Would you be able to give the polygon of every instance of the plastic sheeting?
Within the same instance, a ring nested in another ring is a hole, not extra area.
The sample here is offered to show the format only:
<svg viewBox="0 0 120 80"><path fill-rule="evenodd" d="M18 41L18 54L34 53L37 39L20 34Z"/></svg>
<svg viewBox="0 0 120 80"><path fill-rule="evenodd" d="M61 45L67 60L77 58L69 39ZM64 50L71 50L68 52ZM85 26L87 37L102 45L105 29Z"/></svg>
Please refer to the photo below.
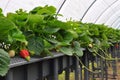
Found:
<svg viewBox="0 0 120 80"><path fill-rule="evenodd" d="M64 0L0 0L0 8L4 9L3 10L3 12L5 15L9 12L14 12L19 9L23 9L27 11L28 11L38 6L52 5L56 7L57 9L58 10L61 5L62 4Z"/></svg>
<svg viewBox="0 0 120 80"><path fill-rule="evenodd" d="M62 8L60 12L61 15L62 13L64 17L60 18L62 20L70 19L71 18L73 20L80 20L86 11L92 3L93 2L95 1L93 0L66 0L66 1Z"/></svg>
<svg viewBox="0 0 120 80"><path fill-rule="evenodd" d="M3 13L6 14L9 12L14 12L19 9L21 8L28 11L32 9L37 6L52 5L56 7L58 12L64 16L62 17L57 17L61 20L65 20L64 21L67 19L68 21L69 19L76 20L81 20L83 22L90 22L100 24L104 23L105 24L111 27L118 28L120 28L120 0L0 0L0 8L4 9L3 10ZM64 1L64 5L63 3Z"/></svg>

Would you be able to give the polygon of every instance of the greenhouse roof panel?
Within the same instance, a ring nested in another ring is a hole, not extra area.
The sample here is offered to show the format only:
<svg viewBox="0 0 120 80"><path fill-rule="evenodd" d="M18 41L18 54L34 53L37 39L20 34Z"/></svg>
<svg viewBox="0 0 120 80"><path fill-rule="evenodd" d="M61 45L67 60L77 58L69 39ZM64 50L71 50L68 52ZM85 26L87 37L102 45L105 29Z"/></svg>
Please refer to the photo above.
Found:
<svg viewBox="0 0 120 80"><path fill-rule="evenodd" d="M109 7L112 3L107 4L104 0L97 0L94 4L89 10L83 19L83 22L91 22L95 23L101 16Z"/></svg>
<svg viewBox="0 0 120 80"><path fill-rule="evenodd" d="M115 2L111 4L107 10L105 11L104 12L96 22L97 23L106 23L111 17L113 15L120 9L119 4L120 6L120 1L115 1Z"/></svg>
<svg viewBox="0 0 120 80"><path fill-rule="evenodd" d="M89 22L98 23L102 24L103 23L107 25L115 27L115 26L119 26L117 25L119 21L120 11L119 13L120 7L120 0L0 0L0 8L2 8L5 15L9 12L14 12L19 9L21 8L27 11L28 11L36 7L37 6L53 5L54 6L58 9L56 10L60 12L59 13L63 15L63 17L57 17L61 20L67 21L66 20L66 19L79 20L81 20L83 22Z"/></svg>
<svg viewBox="0 0 120 80"><path fill-rule="evenodd" d="M74 20L80 20L86 11L89 7L94 1L95 0L73 0L75 1L71 0L66 0L66 1L62 8L60 12L61 15L62 13L64 17L60 17L59 19L64 20L72 18ZM77 3L77 4L76 5L76 3Z"/></svg>
<svg viewBox="0 0 120 80"><path fill-rule="evenodd" d="M58 10L61 5L62 4L64 0L53 0L55 1L51 0L53 1L49 0L18 0L20 1L16 0L1 0L0 3L0 8L4 9L3 10L3 13L6 14L9 12L14 12L19 9L21 8L28 11L32 9L37 6L40 6L51 5L55 6L57 9Z"/></svg>
<svg viewBox="0 0 120 80"><path fill-rule="evenodd" d="M120 28L120 18L118 18L112 23L111 27L118 28Z"/></svg>
<svg viewBox="0 0 120 80"><path fill-rule="evenodd" d="M118 11L112 15L109 19L105 24L112 26L113 23L114 25L115 21L117 21L120 17L120 10Z"/></svg>

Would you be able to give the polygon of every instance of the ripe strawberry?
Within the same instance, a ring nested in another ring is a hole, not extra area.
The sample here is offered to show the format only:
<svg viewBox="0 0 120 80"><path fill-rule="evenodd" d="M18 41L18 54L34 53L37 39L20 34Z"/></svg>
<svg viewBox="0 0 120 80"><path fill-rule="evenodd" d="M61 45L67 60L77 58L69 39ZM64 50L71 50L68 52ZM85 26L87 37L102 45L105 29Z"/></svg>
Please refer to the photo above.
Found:
<svg viewBox="0 0 120 80"><path fill-rule="evenodd" d="M30 61L30 55L28 51L29 50L24 49L20 51L20 56L24 58L28 61Z"/></svg>

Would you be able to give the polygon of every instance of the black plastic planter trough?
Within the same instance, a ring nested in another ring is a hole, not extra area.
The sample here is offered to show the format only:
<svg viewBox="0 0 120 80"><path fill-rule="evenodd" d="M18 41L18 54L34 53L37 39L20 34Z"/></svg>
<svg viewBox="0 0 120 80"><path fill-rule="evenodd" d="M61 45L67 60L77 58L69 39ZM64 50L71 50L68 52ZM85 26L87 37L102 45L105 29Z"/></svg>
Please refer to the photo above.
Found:
<svg viewBox="0 0 120 80"><path fill-rule="evenodd" d="M6 76L4 77L0 77L0 80L47 80L45 79L50 80L58 80L58 74L61 74L63 70L64 72L65 70L65 80L69 80L70 78L69 74L71 73L69 72L74 70L75 76L75 80L79 80L78 77L79 79L78 71L79 73L78 69L79 70L78 68L79 64L75 57L71 56L67 56L61 53L57 53L53 52L53 56L49 56L42 58L34 57L33 56L29 62L28 62L23 59L19 57L17 57L11 58L10 64L10 68Z"/></svg>

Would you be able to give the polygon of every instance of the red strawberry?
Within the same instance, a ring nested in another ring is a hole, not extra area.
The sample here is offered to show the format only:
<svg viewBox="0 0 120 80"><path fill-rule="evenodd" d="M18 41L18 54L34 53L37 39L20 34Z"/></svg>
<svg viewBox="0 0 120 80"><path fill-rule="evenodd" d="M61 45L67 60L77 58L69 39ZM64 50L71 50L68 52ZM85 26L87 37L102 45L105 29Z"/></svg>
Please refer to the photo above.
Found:
<svg viewBox="0 0 120 80"><path fill-rule="evenodd" d="M119 44L117 42L115 45L116 48L119 48Z"/></svg>
<svg viewBox="0 0 120 80"><path fill-rule="evenodd" d="M28 61L30 61L30 55L28 50L24 49L20 51L20 56L24 58Z"/></svg>

